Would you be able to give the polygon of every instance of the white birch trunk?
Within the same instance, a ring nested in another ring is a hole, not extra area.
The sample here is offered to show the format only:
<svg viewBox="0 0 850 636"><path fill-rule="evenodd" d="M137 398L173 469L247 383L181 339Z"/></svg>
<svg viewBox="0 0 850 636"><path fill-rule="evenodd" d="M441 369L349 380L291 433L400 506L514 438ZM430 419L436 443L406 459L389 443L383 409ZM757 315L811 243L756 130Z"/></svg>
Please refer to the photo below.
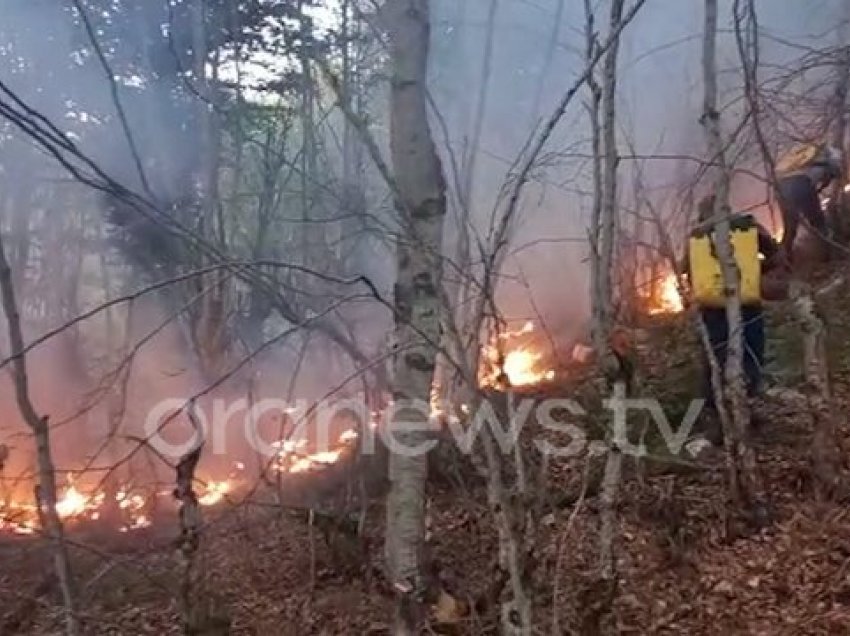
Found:
<svg viewBox="0 0 850 636"><path fill-rule="evenodd" d="M714 217L715 221L713 238L723 277L728 325L728 338L725 374L725 395L731 410L731 429L723 432L730 437L736 466L741 478L737 481L744 491L732 494L749 502L758 514L766 514L764 495L758 476L756 460L752 449L747 445L746 436L749 426L750 413L746 393L743 369L744 349L740 291L740 274L731 243L731 231L729 197L731 181L731 172L726 159L720 117L717 107L717 85L716 50L718 11L717 0L705 0L705 25L703 47L704 96L702 122L706 135L709 158L716 167Z"/></svg>
<svg viewBox="0 0 850 636"><path fill-rule="evenodd" d="M400 233L397 249L397 281L395 289L396 333L397 352L394 362L393 394L396 411L391 427L396 446L408 449L421 448L431 440L426 414L415 408L404 408L415 401L428 405L430 396L440 335L441 236L446 207L445 182L428 121L426 88L430 30L428 0L389 0L385 6L389 35L392 64L391 105L391 155L399 199L396 203L400 216ZM389 466L390 490L387 503L386 557L389 574L399 596L394 634L414 634L420 619L425 583L421 565L425 525L425 487L427 472L427 455L423 452L399 453L397 448L391 450Z"/></svg>

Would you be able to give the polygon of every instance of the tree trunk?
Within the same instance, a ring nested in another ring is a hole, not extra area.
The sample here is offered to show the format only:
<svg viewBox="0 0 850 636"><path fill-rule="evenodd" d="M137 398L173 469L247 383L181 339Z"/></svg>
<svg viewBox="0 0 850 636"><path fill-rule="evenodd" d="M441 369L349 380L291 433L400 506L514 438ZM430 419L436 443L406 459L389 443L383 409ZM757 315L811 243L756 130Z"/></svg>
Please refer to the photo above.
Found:
<svg viewBox="0 0 850 636"><path fill-rule="evenodd" d="M394 301L396 350L392 381L395 415L390 425L396 448L391 449L389 468L390 488L387 505L386 558L390 577L398 594L397 614L394 634L414 634L421 619L425 588L422 564L425 513L424 496L427 468L427 453L413 450L431 442L426 414L415 408L414 402L428 405L435 370L436 346L440 339L441 238L446 206L445 182L427 116L427 77L430 29L428 0L390 0L385 6L392 63L390 147L398 194L396 203L401 227L397 248L397 278ZM399 454L399 448L409 449Z"/></svg>
<svg viewBox="0 0 850 636"><path fill-rule="evenodd" d="M613 293L612 272L618 225L617 174L619 160L616 131L616 86L617 60L619 48L619 38L615 38L605 55L603 67L603 81L601 91L602 123L602 149L604 154L602 164L602 194L598 232L598 249L596 271L596 288L593 295L595 305L594 338L594 345L599 355L603 355L606 349L613 316ZM612 0L609 25L609 33L614 33L622 21L624 0Z"/></svg>
<svg viewBox="0 0 850 636"><path fill-rule="evenodd" d="M352 239L348 262L343 264L349 272L362 272L371 254L364 242L363 235L368 226L366 214L367 210L367 200L363 162L363 145L357 134L356 129L348 117L345 116L343 134L343 191L342 212L346 218L342 225L345 236L358 237ZM361 27L357 12L352 10L352 0L345 0L342 7L343 19L341 27L343 44L342 57L342 98L346 103L346 109L357 114L362 113L362 96L363 90L360 84L360 71L358 63L358 41L362 38Z"/></svg>
<svg viewBox="0 0 850 636"><path fill-rule="evenodd" d="M814 429L810 457L810 461L816 481L816 489L820 498L825 499L843 494L842 459L843 454L839 438L836 432L835 414L838 412L832 399L826 350L826 330L824 322L818 314L810 288L800 284L794 294L794 308L803 336L804 368L806 383L806 394L809 410L814 422Z"/></svg>
<svg viewBox="0 0 850 636"><path fill-rule="evenodd" d="M746 393L743 369L744 350L740 292L740 274L731 243L731 233L729 197L731 181L731 172L726 160L719 113L717 109L717 92L716 47L718 13L717 0L705 0L705 26L703 48L704 97L702 123L705 130L710 161L716 166L716 177L714 185L715 203L713 214L715 220L713 237L716 251L722 270L728 325L728 338L724 394L730 408L730 421L725 422L728 450L734 453L734 466L740 477L734 480L730 474L730 487L741 486L730 493L736 500L749 502L754 513L766 515L764 492L760 482L755 454L746 441L750 415ZM709 347L708 356L714 356Z"/></svg>
<svg viewBox="0 0 850 636"><path fill-rule="evenodd" d="M317 177L317 151L314 115L315 106L314 85L309 52L312 45L312 30L310 18L304 11L304 0L298 0L298 16L300 23L300 48L299 53L301 68L301 110L300 114L302 139L300 170L301 209L303 224L302 232L301 259L305 266L310 267L321 262L316 257L322 253L314 242L317 238L315 228L309 221L317 219L315 181Z"/></svg>
<svg viewBox="0 0 850 636"><path fill-rule="evenodd" d="M829 216L835 236L846 239L847 229L847 220L843 215L847 213L844 209L844 188L847 182L847 159L846 155L847 117L847 102L850 89L850 45L848 45L848 24L850 9L845 9L845 15L839 31L839 43L838 60L836 67L838 78L835 89L833 110L832 135L832 145L842 151L842 169L841 176L834 181L831 190L829 208Z"/></svg>
<svg viewBox="0 0 850 636"><path fill-rule="evenodd" d="M192 57L194 81L201 96L197 103L198 126L200 153L196 177L196 199L200 214L197 222L200 235L204 238L222 245L226 242L219 188L221 129L216 111L212 106L216 102L219 62L216 50L211 61L208 47L207 4L205 0L195 0L191 6L192 34ZM197 279L198 292L209 285L211 289L201 297L196 310L190 313L192 343L197 353L204 376L211 381L219 377L226 365L230 342L226 322L228 307L226 273L222 270ZM208 62L213 74L208 75Z"/></svg>
<svg viewBox="0 0 850 636"><path fill-rule="evenodd" d="M483 128L486 118L486 110L491 76L495 33L495 20L498 9L498 0L489 0L489 6L485 34L485 45L483 55L472 133L467 150L467 154L463 172L463 191L459 193L462 206L466 208L465 212L471 215L474 199L475 173Z"/></svg>
<svg viewBox="0 0 850 636"><path fill-rule="evenodd" d="M595 611L591 613L596 615L595 629L602 634L616 634L616 626L613 613L613 606L618 586L617 552L619 516L618 511L622 478L623 456L628 447L629 435L628 413L626 400L636 393L636 372L633 353L615 333L608 345L605 356L600 362L600 369L606 380L605 385L611 396L606 406L611 413L610 426L607 436L607 451L600 492L599 557L599 565L596 587Z"/></svg>
<svg viewBox="0 0 850 636"><path fill-rule="evenodd" d="M622 468L622 455L624 447L628 441L625 428L621 420L625 417L624 409L626 394L624 381L618 379L613 388L614 411L615 415L610 437L600 496L600 565L599 578L613 586L616 580L616 562L614 546L616 538L617 508Z"/></svg>
<svg viewBox="0 0 850 636"><path fill-rule="evenodd" d="M540 75L536 85L535 94L530 113L531 125L536 126L540 113L544 90L550 79L548 75L551 69L554 58L557 51L565 7L565 0L557 0L556 8L553 20L552 28L541 68Z"/></svg>
<svg viewBox="0 0 850 636"><path fill-rule="evenodd" d="M592 180L593 194L589 237L590 251L590 268L592 327L593 344L597 354L601 354L606 343L604 326L605 318L604 314L605 302L602 296L601 277L602 273L600 253L601 210L602 202L602 140L600 114L602 96L600 87L596 79L596 74L593 70L588 77L588 86L590 90L591 100L587 107L591 125ZM586 58L588 65L593 61L598 42L594 26L595 17L589 0L584 0L586 19Z"/></svg>
<svg viewBox="0 0 850 636"><path fill-rule="evenodd" d="M498 550L499 566L502 572L506 572L511 585L511 598L502 604L501 619L502 634L508 635L525 636L532 634L532 604L527 589L525 566L526 559L520 534L525 518L524 506L517 510L516 505L512 505L511 498L502 478L502 460L489 428L485 427L482 433L482 443L484 448L487 466L488 502L494 513L498 534ZM520 453L517 459L523 461ZM521 444L518 439L517 447Z"/></svg>
<svg viewBox="0 0 850 636"><path fill-rule="evenodd" d="M0 290L3 308L7 321L11 351L18 356L14 359L12 372L17 403L24 420L31 429L35 438L38 469L37 501L45 532L51 544L57 576L65 611L66 634L73 635L79 631L75 611L72 575L62 522L56 510L57 494L54 465L52 458L47 417L38 415L30 396L26 360L23 353L24 343L14 286L12 280L12 273L7 260L3 243L0 236Z"/></svg>

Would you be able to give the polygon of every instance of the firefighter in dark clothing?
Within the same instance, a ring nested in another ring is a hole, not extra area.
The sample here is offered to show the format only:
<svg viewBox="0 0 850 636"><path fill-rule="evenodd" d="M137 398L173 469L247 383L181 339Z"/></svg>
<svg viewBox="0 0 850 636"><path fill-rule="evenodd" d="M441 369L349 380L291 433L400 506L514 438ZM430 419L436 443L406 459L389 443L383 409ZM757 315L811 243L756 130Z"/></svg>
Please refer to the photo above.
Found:
<svg viewBox="0 0 850 636"><path fill-rule="evenodd" d="M781 244L786 257L790 261L801 218L805 218L816 236L821 246L822 254L825 258L828 254L829 229L821 205L819 193L841 174L841 153L835 149L825 146L800 146L786 156L777 166L777 197L783 220L784 231Z"/></svg>
<svg viewBox="0 0 850 636"><path fill-rule="evenodd" d="M784 265L786 261L777 243L770 235L750 214L733 215L730 224L730 235L740 276L741 309L743 326L744 358L743 363L748 395L754 396L761 392L765 350L765 336L762 306L762 273ZM699 221L689 240L685 268L690 278L692 290L718 364L724 369L728 347L728 325L725 304L724 288L720 266L715 254L712 239L714 231L714 195L703 198L699 205ZM713 409L715 405L709 362L705 355L702 393L708 408Z"/></svg>

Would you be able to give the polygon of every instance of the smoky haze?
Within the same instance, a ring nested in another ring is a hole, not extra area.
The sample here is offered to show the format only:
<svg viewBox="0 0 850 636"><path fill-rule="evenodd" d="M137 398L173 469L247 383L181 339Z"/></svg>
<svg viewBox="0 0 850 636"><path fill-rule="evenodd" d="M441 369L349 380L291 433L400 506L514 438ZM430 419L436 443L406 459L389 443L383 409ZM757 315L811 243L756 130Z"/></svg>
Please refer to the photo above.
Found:
<svg viewBox="0 0 850 636"><path fill-rule="evenodd" d="M659 158L640 161L625 159L620 164L620 199L624 208L634 208L633 183L636 164L640 163L646 193L668 215L678 208L682 190L697 174L706 143L698 120L702 109L701 69L702 6L696 3L664 0L648 2L624 33L620 51L618 86L618 133L621 154ZM587 235L592 193L589 162L590 136L585 93L570 109L549 143L545 165L527 189L500 297L502 309L515 320L544 318L550 329L565 339L581 336L589 312ZM476 164L473 208L479 230L484 231L507 173L535 125L549 117L556 103L584 68L584 10L582 2L547 0L504 0L497 2L490 71L480 149ZM451 151L462 157L473 135L476 95L481 83L490 2L459 2L444 0L434 3L432 90L451 131ZM779 73L807 47L835 41L843 10L841 1L805 3L756 2L762 35L760 50L762 80ZM723 94L740 95L740 62L733 31L732 2L721 2L720 78ZM733 204L746 208L765 200L765 184L740 174L733 186ZM593 2L597 31L606 31L608 2ZM746 153L743 167L764 173L755 147ZM728 105L728 126L743 110L742 103ZM800 82L815 85L824 74L815 69ZM674 237L684 234L683 218L673 224Z"/></svg>
<svg viewBox="0 0 850 636"><path fill-rule="evenodd" d="M26 338L33 338L104 300L139 287L152 279L141 257L122 250L102 195L81 185L5 120L0 125L0 204L22 303ZM192 31L181 1L170 14L165 2L114 3L133 16L120 22L109 9L91 13L95 32L109 58L117 92L153 199L165 208L194 193L204 147L199 123L206 107L193 90L191 76L177 71L192 67ZM499 305L510 320L541 319L560 341L583 338L588 314L589 128L583 104L575 101L546 148L546 161L527 188L499 292ZM699 65L702 12L696 2L653 0L626 30L621 50L618 98L620 148L624 155L668 157L641 161L645 189L667 215L675 211L680 190L694 178L700 164L681 158L702 156L704 143L698 120L701 96ZM565 1L558 21L558 0L499 0L496 7L480 140L472 183L473 224L483 234L508 172L532 132L583 69L583 3ZM3 0L0 30L0 80L57 125L114 178L136 192L143 189L140 170L119 117L109 81L70 2L47 0ZM481 85L490 1L435 0L433 8L432 94L449 132L448 148L459 158L469 151ZM58 423L93 401L113 346L126 331L126 309L98 317L41 348L29 359L38 408ZM128 419L136 421L156 399L195 392L205 383L182 325L173 324L141 346L130 376ZM258 360L260 393L282 395L290 391L318 399L354 368L318 340L283 341ZM840 0L781 4L766 0L756 3L764 34L761 55L766 74L799 56L801 46L833 39L842 4ZM374 239L360 246L355 262L389 298L392 284L392 256L384 241ZM387 312L373 303L347 310L346 320L370 323L356 334L373 355L379 350L391 321ZM731 27L731 2L725 2L721 46L722 87L728 92L739 89L738 59ZM141 339L175 309L164 299L151 298L136 305L130 341ZM8 381L3 379L0 439L24 448ZM84 457L93 444L79 435L78 421L60 431L60 463ZM735 182L734 201L742 207L763 199L763 185L743 177ZM369 202L377 216L389 216L386 192L369 168ZM621 165L621 203L632 207L636 162L627 158ZM88 409L90 438L102 436L105 406ZM75 257L67 243L68 236L86 243L85 256ZM597 28L605 30L608 4L598 2ZM327 234L344 239L343 224L328 224ZM446 169L451 167L438 125L434 122ZM221 390L239 395L245 385L236 383ZM104 281L104 263L117 279ZM387 123L379 120L374 127L380 137ZM757 152L746 160L758 171Z"/></svg>

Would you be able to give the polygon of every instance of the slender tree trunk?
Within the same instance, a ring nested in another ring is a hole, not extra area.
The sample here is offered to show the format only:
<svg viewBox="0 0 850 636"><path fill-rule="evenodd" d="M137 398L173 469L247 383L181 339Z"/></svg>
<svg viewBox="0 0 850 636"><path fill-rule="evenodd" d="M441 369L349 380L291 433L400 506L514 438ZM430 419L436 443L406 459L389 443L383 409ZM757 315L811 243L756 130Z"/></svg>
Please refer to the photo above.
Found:
<svg viewBox="0 0 850 636"><path fill-rule="evenodd" d="M622 453L628 441L624 424L625 413L626 383L622 380L617 380L613 387L614 415L608 450L601 488L600 501L600 564L599 575L602 580L612 585L616 582L616 563L614 546L616 539L617 509L622 468Z"/></svg>
<svg viewBox="0 0 850 636"><path fill-rule="evenodd" d="M52 458L47 417L38 415L30 395L25 354L20 353L14 360L12 371L17 403L24 420L31 429L35 438L38 469L37 501L45 532L51 544L56 572L64 605L66 633L72 635L79 631L75 611L72 575L62 522L56 510L57 494L54 464ZM23 351L24 343L11 269L8 263L2 238L0 236L0 290L3 308L7 321L11 350L15 353Z"/></svg>
<svg viewBox="0 0 850 636"><path fill-rule="evenodd" d="M833 182L831 191L829 209L829 214L834 234L844 239L847 233L847 223L845 205L844 188L847 183L847 171L848 167L846 153L848 92L850 92L850 44L848 44L848 31L850 27L850 8L846 8L843 22L839 32L839 49L836 67L838 78L835 89L834 100L834 110L831 135L833 147L842 150L842 169L841 176Z"/></svg>
<svg viewBox="0 0 850 636"><path fill-rule="evenodd" d="M755 455L746 440L750 416L743 371L744 349L740 291L740 272L732 249L729 198L731 179L731 172L726 160L719 113L717 109L717 91L716 46L718 14L717 0L705 0L705 24L703 50L704 97L702 123L706 134L709 157L716 166L714 218L715 222L714 243L722 271L728 324L728 338L725 374L725 396L730 406L731 422L725 433L731 440L731 449L735 456L734 466L740 474L740 479L730 479L730 487L737 482L743 492L730 493L738 500L747 501L761 518L767 515L765 497L759 477Z"/></svg>
<svg viewBox="0 0 850 636"><path fill-rule="evenodd" d="M617 334L613 334L604 358L600 362L600 368L605 377L607 389L611 392L607 407L611 413L610 426L607 436L607 455L600 488L599 561L595 604L597 608L597 622L594 629L603 634L612 634L616 632L613 608L618 586L617 552L619 517L618 511L622 478L623 457L628 448L629 438L628 412L626 401L636 393L636 376L634 358L630 346Z"/></svg>
<svg viewBox="0 0 850 636"><path fill-rule="evenodd" d="M191 6L193 55L192 59L194 80L201 97L198 101L197 106L200 146L200 159L197 166L196 183L196 198L200 213L198 224L199 231L204 238L222 244L226 241L219 188L221 130L216 112L212 106L216 100L219 62L217 51L211 61L208 47L207 0L195 0ZM227 295L226 275L223 270L199 278L197 282L200 286L197 290L215 281L215 287L201 299L191 327L192 343L197 352L204 375L209 378L217 378L226 364L226 356L230 345L226 327ZM211 67L212 75L207 72L208 61Z"/></svg>
<svg viewBox="0 0 850 636"><path fill-rule="evenodd" d="M842 450L839 437L836 433L836 407L831 393L826 345L826 325L819 315L809 286L800 284L793 293L795 313L803 335L803 360L806 382L806 395L810 413L814 421L814 429L810 457L811 465L815 476L818 495L823 499L845 494L842 471Z"/></svg>
<svg viewBox="0 0 850 636"><path fill-rule="evenodd" d="M473 124L472 134L470 138L464 170L463 183L463 192L459 193L462 206L466 208L467 215L471 213L474 203L474 189L477 160L483 128L486 118L486 111L490 81L492 73L492 63L495 33L495 21L498 8L499 0L489 0L489 6L485 34L485 43Z"/></svg>
<svg viewBox="0 0 850 636"><path fill-rule="evenodd" d="M414 634L420 621L426 585L422 567L425 520L425 485L427 473L427 455L424 451L432 442L426 414L415 406L429 403L436 361L436 346L440 339L440 315L439 289L442 283L440 250L446 205L445 182L428 121L427 98L427 77L430 31L429 0L390 0L384 7L388 24L392 67L391 94L391 155L398 192L397 208L401 225L397 251L397 280L395 288L396 352L394 363L393 392L395 412L391 427L394 442L389 461L390 490L387 503L386 559L391 580L398 594L397 614L394 634Z"/></svg>
<svg viewBox="0 0 850 636"><path fill-rule="evenodd" d="M489 0L485 33L485 40L478 80L478 87L471 124L472 130L465 149L457 187L458 209L456 262L460 271L469 272L458 284L454 296L454 310L451 314L451 308L446 308L447 318L455 321L468 345L467 349L456 352L469 361L475 360L480 334L476 329L481 329L472 315L473 302L469 300L475 292L473 271L472 240L470 233L476 200L475 191L477 164L483 130L487 115L487 103L492 74L492 65L495 40L495 26L500 0ZM445 395L454 394L454 387L445 386ZM463 15L459 28L463 28Z"/></svg>
<svg viewBox="0 0 850 636"><path fill-rule="evenodd" d="M502 604L501 621L502 635L530 636L532 632L532 606L526 583L525 562L526 560L520 531L525 520L524 507L517 509L503 480L503 462L490 430L486 426L482 433L482 443L485 451L488 492L488 502L494 513L498 534L498 556L500 569L507 573L511 588L511 598ZM524 461L520 453L517 457L518 462Z"/></svg>
<svg viewBox="0 0 850 636"><path fill-rule="evenodd" d="M310 221L316 219L316 194L315 181L317 177L317 154L314 115L315 100L314 93L314 82L310 60L310 50L313 36L310 18L305 13L303 0L299 0L298 11L300 25L301 103L301 127L302 137L301 160L301 201L303 226L302 231L302 249L301 260L308 267L317 262L316 256L322 254L315 242L318 237Z"/></svg>
<svg viewBox="0 0 850 636"><path fill-rule="evenodd" d="M602 146L603 152L602 195L599 225L599 247L596 283L598 287L593 295L593 299L597 305L595 313L597 321L594 325L594 345L600 355L605 351L613 318L613 284L612 273L619 220L617 193L617 173L619 161L616 131L616 86L617 60L620 41L618 37L612 43L605 55L603 66L603 80L601 92L602 122ZM625 0L612 0L609 25L609 33L614 33L622 21Z"/></svg>
<svg viewBox="0 0 850 636"><path fill-rule="evenodd" d="M541 106L545 87L550 79L548 75L557 50L565 6L565 0L557 0L556 8L549 40L544 57L540 75L537 82L534 99L530 113L531 122L533 126L537 122L540 115Z"/></svg>
<svg viewBox="0 0 850 636"><path fill-rule="evenodd" d="M345 116L343 135L343 212L348 217L342 224L344 235L352 237L347 262L342 262L347 272L362 272L373 255L364 239L368 228L367 213L367 197L363 161L363 145L351 120ZM342 8L343 13L342 32L343 45L342 58L342 93L340 98L346 102L345 110L357 114L363 113L363 87L361 86L360 47L362 24L358 17L359 13L351 8L353 0L344 0Z"/></svg>
<svg viewBox="0 0 850 636"><path fill-rule="evenodd" d="M602 287L601 278L602 274L600 244L603 177L602 172L602 138L600 116L602 92L593 70L588 77L588 86L590 90L590 102L587 106L591 125L591 150L593 195L590 224L589 241L591 253L590 268L592 327L593 344L597 354L601 354L606 344L604 323L605 300L602 296ZM590 0L584 0L586 20L586 60L589 65L594 58L598 44L598 39L595 30L595 18Z"/></svg>
<svg viewBox="0 0 850 636"><path fill-rule="evenodd" d="M31 212L31 205L21 196L16 194L15 188L10 188L8 193L9 199L8 208L11 218L11 233L15 241L12 252L12 265L13 283L19 292L23 292L27 277L27 267L29 263L32 234L30 230Z"/></svg>

